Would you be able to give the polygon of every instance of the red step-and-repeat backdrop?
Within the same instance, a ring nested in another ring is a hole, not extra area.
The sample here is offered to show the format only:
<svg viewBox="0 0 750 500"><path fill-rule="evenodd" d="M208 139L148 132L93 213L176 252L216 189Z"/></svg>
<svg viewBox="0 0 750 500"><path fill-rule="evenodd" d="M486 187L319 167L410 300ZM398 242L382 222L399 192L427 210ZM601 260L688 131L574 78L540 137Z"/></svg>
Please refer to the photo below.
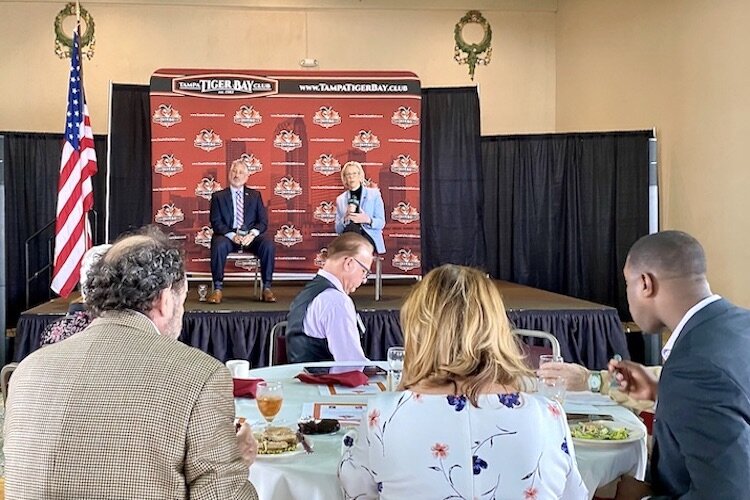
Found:
<svg viewBox="0 0 750 500"><path fill-rule="evenodd" d="M252 172L247 185L261 192L270 219L266 236L276 243L276 273L314 273L325 258L324 249L334 236L335 198L344 191L339 172L346 161L355 160L362 163L369 187L378 187L384 200L386 221L383 274L390 275L420 275L420 82L415 74L407 72L295 72L248 70L160 69L151 76L153 206L155 223L162 225L172 238L184 241L189 273L209 273L209 248L212 231L208 220L211 194L228 186L227 175L232 162L242 160Z"/></svg>

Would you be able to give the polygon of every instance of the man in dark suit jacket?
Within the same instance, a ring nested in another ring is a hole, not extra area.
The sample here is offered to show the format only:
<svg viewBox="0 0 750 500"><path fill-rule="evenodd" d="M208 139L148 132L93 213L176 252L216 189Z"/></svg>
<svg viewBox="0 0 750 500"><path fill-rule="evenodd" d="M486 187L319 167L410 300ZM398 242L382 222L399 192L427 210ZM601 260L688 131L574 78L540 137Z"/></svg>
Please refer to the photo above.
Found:
<svg viewBox="0 0 750 500"><path fill-rule="evenodd" d="M654 436L650 486L630 478L620 482L616 499L639 499L650 494L654 498L704 499L738 499L750 496L750 365L747 358L750 351L750 311L735 306L711 292L706 276L706 262L702 247L694 238L680 231L666 231L641 238L630 250L624 269L629 307L634 320L644 331L656 332L667 326L673 333L661 353L666 360L658 382L639 365L628 361L610 361L610 366L624 391L639 399L657 400L653 432Z"/></svg>
<svg viewBox="0 0 750 500"><path fill-rule="evenodd" d="M210 207L210 220L213 231L211 243L211 268L214 290L208 298L209 303L221 303L225 264L229 253L245 248L257 256L260 262L263 287L262 300L275 303L276 299L271 289L274 268L275 248L272 241L264 237L267 227L267 215L260 192L244 186L249 176L246 164L239 160L233 162L229 172L230 187L213 194Z"/></svg>

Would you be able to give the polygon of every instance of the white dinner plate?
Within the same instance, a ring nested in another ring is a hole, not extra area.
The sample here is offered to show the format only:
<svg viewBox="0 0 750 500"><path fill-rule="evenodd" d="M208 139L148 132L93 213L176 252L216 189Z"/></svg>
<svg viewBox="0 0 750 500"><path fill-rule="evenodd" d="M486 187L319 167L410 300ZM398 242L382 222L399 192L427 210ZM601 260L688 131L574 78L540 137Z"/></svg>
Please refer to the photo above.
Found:
<svg viewBox="0 0 750 500"><path fill-rule="evenodd" d="M275 454L257 454L257 460L271 460L271 461L295 456L305 454L305 450L301 443L298 443L296 449L289 451L281 453ZM314 445L312 440L307 435L305 438L311 449L314 449Z"/></svg>
<svg viewBox="0 0 750 500"><path fill-rule="evenodd" d="M593 422L610 428L625 428L630 431L629 436L625 439L615 440L586 439L573 437L572 440L576 445L587 446L616 446L622 444L634 442L641 439L646 435L643 429L634 424L620 421L608 421L598 420ZM570 425L571 430L581 422L578 422Z"/></svg>

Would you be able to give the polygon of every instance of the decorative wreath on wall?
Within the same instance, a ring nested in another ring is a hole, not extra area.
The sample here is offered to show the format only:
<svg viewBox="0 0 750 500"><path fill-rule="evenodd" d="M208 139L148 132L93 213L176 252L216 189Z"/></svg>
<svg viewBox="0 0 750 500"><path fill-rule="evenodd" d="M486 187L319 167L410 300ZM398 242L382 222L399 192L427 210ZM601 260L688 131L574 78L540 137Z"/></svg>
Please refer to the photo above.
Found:
<svg viewBox="0 0 750 500"><path fill-rule="evenodd" d="M64 33L63 26L63 22L67 17L76 16L76 2L69 2L57 15L54 22L55 36L55 53L62 59L70 56L73 46L73 40ZM95 45L95 26L93 18L88 11L80 6L80 17L86 29L80 38L80 43L81 53L85 55L89 59L93 58Z"/></svg>
<svg viewBox="0 0 750 500"><path fill-rule="evenodd" d="M491 26L479 11L471 10L466 13L455 26L454 30L455 46L454 59L460 64L468 64L470 77L473 81L476 64L485 65L490 64L492 50L491 46L492 34ZM470 23L475 23L480 25L483 29L484 35L481 41L476 44L466 42L463 37L463 28Z"/></svg>

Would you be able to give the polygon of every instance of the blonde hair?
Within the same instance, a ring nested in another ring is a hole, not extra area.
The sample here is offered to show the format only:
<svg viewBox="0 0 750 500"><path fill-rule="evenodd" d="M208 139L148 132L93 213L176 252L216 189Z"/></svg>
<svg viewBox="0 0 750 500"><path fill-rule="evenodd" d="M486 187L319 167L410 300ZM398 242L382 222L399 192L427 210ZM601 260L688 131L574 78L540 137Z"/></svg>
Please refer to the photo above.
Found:
<svg viewBox="0 0 750 500"><path fill-rule="evenodd" d="M362 166L360 162L354 161L349 161L345 163L341 170L341 180L343 185L346 186L346 180L345 173L348 167L355 167L358 171L360 176L361 184L364 185L365 178L365 174Z"/></svg>
<svg viewBox="0 0 750 500"><path fill-rule="evenodd" d="M493 383L521 389L522 377L531 375L517 340L511 329L500 293L493 282L480 271L469 267L447 264L432 270L410 293L401 311L400 319L405 341L405 363L402 382L404 389L422 382L437 385L453 384L456 391L461 390L476 407L479 394Z"/></svg>

